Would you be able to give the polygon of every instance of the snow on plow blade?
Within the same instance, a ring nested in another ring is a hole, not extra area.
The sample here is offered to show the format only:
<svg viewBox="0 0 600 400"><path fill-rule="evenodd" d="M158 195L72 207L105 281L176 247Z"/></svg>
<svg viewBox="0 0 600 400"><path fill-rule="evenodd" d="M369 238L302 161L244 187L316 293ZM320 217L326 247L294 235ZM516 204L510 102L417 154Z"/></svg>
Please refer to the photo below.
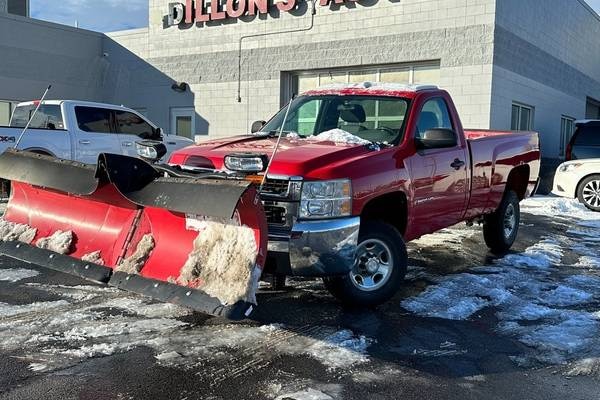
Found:
<svg viewBox="0 0 600 400"><path fill-rule="evenodd" d="M10 150L0 156L0 177L11 181L12 192L4 217L0 222L0 254L30 263L73 274L164 301L183 305L202 312L234 319L242 319L251 313L256 302L255 293L265 260L267 243L267 227L265 214L256 191L247 180L235 179L215 179L211 177L166 177L153 166L140 159L118 155L101 154L97 167L39 155Z"/></svg>

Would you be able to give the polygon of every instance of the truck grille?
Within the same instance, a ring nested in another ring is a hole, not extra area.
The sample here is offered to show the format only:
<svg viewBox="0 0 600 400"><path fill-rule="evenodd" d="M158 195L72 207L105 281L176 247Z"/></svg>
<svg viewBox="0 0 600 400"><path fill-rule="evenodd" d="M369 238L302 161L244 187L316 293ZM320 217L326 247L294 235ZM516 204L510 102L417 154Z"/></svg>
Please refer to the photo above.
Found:
<svg viewBox="0 0 600 400"><path fill-rule="evenodd" d="M276 225L286 225L286 208L282 207L271 204L265 204L264 207L268 223Z"/></svg>
<svg viewBox="0 0 600 400"><path fill-rule="evenodd" d="M278 196L284 197L287 196L289 188L289 180L279 179L270 179L269 177L266 181L262 189L262 194Z"/></svg>

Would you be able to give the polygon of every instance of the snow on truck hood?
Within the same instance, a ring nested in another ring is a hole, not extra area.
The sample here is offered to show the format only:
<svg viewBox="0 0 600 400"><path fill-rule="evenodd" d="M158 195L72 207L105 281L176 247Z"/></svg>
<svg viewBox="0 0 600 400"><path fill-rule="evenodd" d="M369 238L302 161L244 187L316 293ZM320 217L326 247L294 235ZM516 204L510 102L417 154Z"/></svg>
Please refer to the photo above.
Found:
<svg viewBox="0 0 600 400"><path fill-rule="evenodd" d="M274 175L295 175L304 176L317 169L340 162L347 162L363 156L373 151L368 145L372 143L339 129L334 129L309 138L303 138L294 132L283 136L270 173ZM211 160L215 169L223 169L223 160L226 155L234 153L251 153L264 154L270 157L277 142L277 137L258 135L246 135L204 142L175 152L169 162L175 164L194 165L195 157L200 157Z"/></svg>

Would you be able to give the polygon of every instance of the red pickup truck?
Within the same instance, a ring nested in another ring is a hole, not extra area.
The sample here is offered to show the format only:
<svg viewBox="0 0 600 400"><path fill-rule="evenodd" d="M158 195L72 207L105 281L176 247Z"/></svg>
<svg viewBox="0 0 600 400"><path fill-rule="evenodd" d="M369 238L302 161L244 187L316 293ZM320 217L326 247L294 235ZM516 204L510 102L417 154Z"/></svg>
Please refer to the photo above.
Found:
<svg viewBox="0 0 600 400"><path fill-rule="evenodd" d="M260 121L253 126L254 134L204 142L175 152L168 163L188 169L225 169L224 157L233 153L252 153L270 157L276 145L279 133L283 132L280 145L272 160L267 179L261 193L269 224L269 249L267 271L282 276L289 275L322 277L329 291L345 303L361 305L377 305L390 299L402 283L407 267L406 242L463 221L482 222L485 241L494 253L506 252L515 240L519 226L519 202L534 193L538 180L540 157L538 134L533 132L464 131L450 94L433 86L409 86L364 83L347 86L335 86L309 91L296 98L267 123Z"/></svg>

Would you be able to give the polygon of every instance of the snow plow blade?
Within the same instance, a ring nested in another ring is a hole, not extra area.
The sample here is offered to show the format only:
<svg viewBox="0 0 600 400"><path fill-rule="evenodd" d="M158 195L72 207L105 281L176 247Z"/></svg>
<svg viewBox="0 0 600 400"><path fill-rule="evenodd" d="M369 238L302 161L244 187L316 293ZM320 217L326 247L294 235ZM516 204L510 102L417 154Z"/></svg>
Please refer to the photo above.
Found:
<svg viewBox="0 0 600 400"><path fill-rule="evenodd" d="M138 158L101 153L97 167L35 154L9 150L0 156L0 177L11 181L11 196L4 216L0 223L0 254L29 263L68 273L167 302L179 304L201 312L237 320L248 317L256 304L255 293L265 260L267 243L267 221L257 192L250 182L243 179L218 179L212 174L165 177L165 172Z"/></svg>

